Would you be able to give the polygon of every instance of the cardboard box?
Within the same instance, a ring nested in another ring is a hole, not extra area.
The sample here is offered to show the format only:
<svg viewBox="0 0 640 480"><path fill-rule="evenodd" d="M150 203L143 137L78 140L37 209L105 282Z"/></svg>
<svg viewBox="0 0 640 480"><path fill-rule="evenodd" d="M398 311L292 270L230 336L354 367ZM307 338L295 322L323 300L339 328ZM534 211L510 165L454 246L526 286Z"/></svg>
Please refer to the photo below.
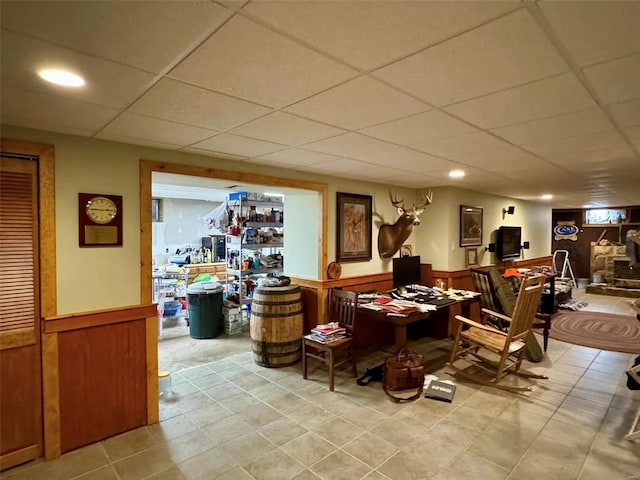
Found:
<svg viewBox="0 0 640 480"><path fill-rule="evenodd" d="M223 307L224 328L225 334L230 335L235 335L239 334L243 332L242 315L239 307L227 307Z"/></svg>

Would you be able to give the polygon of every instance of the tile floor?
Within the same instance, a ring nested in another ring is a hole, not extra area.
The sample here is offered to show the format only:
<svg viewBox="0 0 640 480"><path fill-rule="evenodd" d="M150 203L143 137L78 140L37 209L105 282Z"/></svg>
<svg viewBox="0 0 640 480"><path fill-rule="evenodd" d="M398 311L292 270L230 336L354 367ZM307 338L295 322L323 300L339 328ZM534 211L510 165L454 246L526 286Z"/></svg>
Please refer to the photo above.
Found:
<svg viewBox="0 0 640 480"><path fill-rule="evenodd" d="M326 371L319 367L312 370L309 380L302 380L300 365L279 369L266 369L254 364L246 336L235 337L238 352L172 374L172 392L160 399L161 422L114 437L67 454L51 462L37 461L2 473L3 480L117 480L222 479L229 480L392 479L471 479L620 480L640 479L640 441L623 440L640 405L640 392L627 389L625 371L635 356L571 345L551 339L545 361L526 365L532 370L545 372L551 379L539 381L534 392L521 396L456 380L458 387L452 404L422 398L409 404L395 404L386 397L378 382L361 388L345 371L339 374L335 392L328 392ZM409 345L423 354L429 371L448 379L444 364L448 357L451 341L424 338ZM575 290L573 298L588 302L587 310L632 314L627 299L590 295ZM370 351L359 357L359 370L379 364L388 353Z"/></svg>

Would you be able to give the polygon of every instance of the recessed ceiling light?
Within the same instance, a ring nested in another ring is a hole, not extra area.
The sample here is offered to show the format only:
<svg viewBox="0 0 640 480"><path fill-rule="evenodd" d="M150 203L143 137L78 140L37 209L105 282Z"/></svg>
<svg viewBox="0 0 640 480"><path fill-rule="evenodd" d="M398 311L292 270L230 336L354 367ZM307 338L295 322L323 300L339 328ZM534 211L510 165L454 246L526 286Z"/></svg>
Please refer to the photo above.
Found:
<svg viewBox="0 0 640 480"><path fill-rule="evenodd" d="M54 84L66 87L82 87L85 83L83 78L75 74L68 71L57 69L45 69L38 72L38 75L43 79Z"/></svg>
<svg viewBox="0 0 640 480"><path fill-rule="evenodd" d="M465 172L462 170L453 170L449 172L449 177L452 178L462 178L465 176Z"/></svg>
<svg viewBox="0 0 640 480"><path fill-rule="evenodd" d="M545 194L540 197L545 200L549 200L553 198L553 195L551 194Z"/></svg>

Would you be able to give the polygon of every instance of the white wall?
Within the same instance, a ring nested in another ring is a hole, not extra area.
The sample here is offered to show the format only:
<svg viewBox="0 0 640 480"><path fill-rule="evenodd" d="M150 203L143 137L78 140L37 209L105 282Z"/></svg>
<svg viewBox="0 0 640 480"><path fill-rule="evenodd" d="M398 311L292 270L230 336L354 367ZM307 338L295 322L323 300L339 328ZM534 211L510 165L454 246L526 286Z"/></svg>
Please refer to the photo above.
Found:
<svg viewBox="0 0 640 480"><path fill-rule="evenodd" d="M293 194L287 193L284 198L284 274L294 276L312 279L320 278L318 266L320 253L322 208L318 192L307 192L309 193Z"/></svg>
<svg viewBox="0 0 640 480"><path fill-rule="evenodd" d="M463 189L446 187L434 189L434 197L432 205L421 215L422 223L418 228L418 251L423 262L432 264L433 268L451 271L465 269L465 247L460 247L460 205L479 207L483 208L483 238L482 245L477 247L479 264L484 265L497 263L496 255L485 250L489 243L495 243L496 231L500 225L522 226L522 241L530 241L530 249L522 251L522 259L539 257L549 255L551 250L551 208L544 204L490 195ZM516 206L514 215L506 215L503 220L502 209L511 205Z"/></svg>
<svg viewBox="0 0 640 480"><path fill-rule="evenodd" d="M221 204L220 202L187 199L163 198L163 222L154 222L152 240L153 255L162 255L168 248L170 254L174 254L176 249L190 245L197 249L202 247L201 238L206 236L220 234L217 230L213 231L208 229L202 217L210 212Z"/></svg>
<svg viewBox="0 0 640 480"><path fill-rule="evenodd" d="M3 137L52 144L55 148L56 240L58 314L62 314L140 304L140 229L139 204L140 160L145 159L316 182L328 184L328 262L336 259L336 191L371 195L373 199L372 260L368 262L344 263L342 277L370 274L391 270L391 259L381 260L377 251L378 228L382 222L394 223L398 213L389 200L388 186L269 167L187 153L112 142L2 125ZM524 240L530 240L533 249L524 252L529 257L548 255L550 250L551 209L545 206L450 188L434 189L434 201L421 216L422 223L404 243L413 244L414 252L438 269L453 270L464 268L464 249L457 247L459 204L483 206L485 212L484 245L488 244L489 232L501 223L501 208L511 204L516 205L516 215L506 220L523 226ZM78 192L123 195L124 243L122 247L96 248L79 248L78 243ZM408 205L419 200L419 191L399 188L396 192ZM285 209L285 223L291 216L291 207ZM482 256L482 264L490 263L488 256ZM286 254L292 248L288 236Z"/></svg>

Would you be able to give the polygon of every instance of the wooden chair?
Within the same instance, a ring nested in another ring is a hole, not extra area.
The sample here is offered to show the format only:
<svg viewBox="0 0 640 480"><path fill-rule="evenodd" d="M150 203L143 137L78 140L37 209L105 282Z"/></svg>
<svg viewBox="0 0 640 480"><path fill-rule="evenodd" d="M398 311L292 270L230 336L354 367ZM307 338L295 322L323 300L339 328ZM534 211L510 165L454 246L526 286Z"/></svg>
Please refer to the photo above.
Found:
<svg viewBox="0 0 640 480"><path fill-rule="evenodd" d="M530 386L522 387L503 383L503 379L511 373L522 377L544 379L549 378L520 370L526 347L527 338L531 331L544 284L545 276L533 276L523 280L512 318L487 309L482 309L484 314L500 318L509 324L507 332L483 323L479 323L459 315L455 316L459 322L453 347L448 365L458 374L475 382L515 392L532 390ZM463 368L455 365L456 361L464 359L474 365ZM490 376L483 376L478 372L469 372L473 366L478 367L484 371L489 372ZM494 358L489 358L488 354Z"/></svg>
<svg viewBox="0 0 640 480"><path fill-rule="evenodd" d="M353 346L353 337L356 321L358 301L358 293L354 292L335 289L329 291L327 312L323 323L337 322L346 329L347 337L324 344L307 337L303 337L302 348L303 378L307 379L307 366L308 358L314 358L328 365L329 371L329 385L330 391L334 391L334 374L336 368L346 363L352 363L353 374L357 379L357 370L355 352Z"/></svg>
<svg viewBox="0 0 640 480"><path fill-rule="evenodd" d="M508 315L502 307L498 297L496 287L488 270L474 269L470 269L470 271L475 291L481 292L480 302L481 308ZM533 328L543 328L543 348L545 352L547 351L548 341L551 324L551 315L537 311L535 318ZM496 318L489 320L500 328L505 330L506 326L502 321Z"/></svg>

